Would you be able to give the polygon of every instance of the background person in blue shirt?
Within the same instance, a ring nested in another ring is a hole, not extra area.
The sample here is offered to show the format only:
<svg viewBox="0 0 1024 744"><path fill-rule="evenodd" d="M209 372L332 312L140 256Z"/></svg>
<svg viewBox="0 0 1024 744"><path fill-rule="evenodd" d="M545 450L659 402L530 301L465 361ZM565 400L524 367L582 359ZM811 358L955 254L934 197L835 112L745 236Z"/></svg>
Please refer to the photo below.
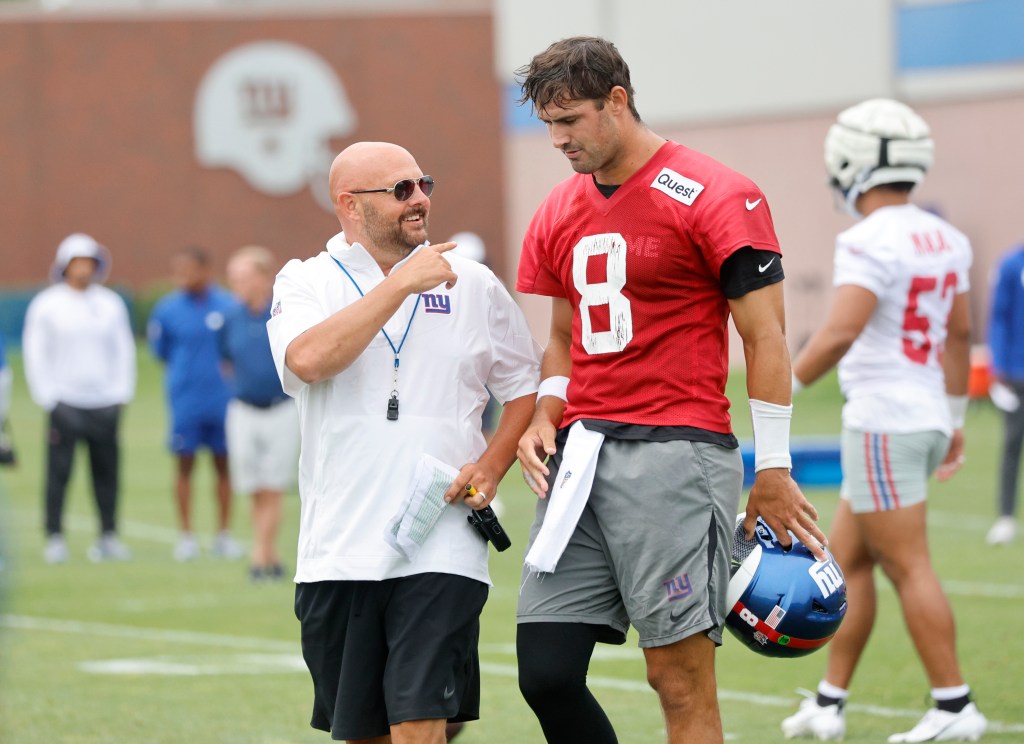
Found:
<svg viewBox="0 0 1024 744"><path fill-rule="evenodd" d="M993 392L992 398L1003 409L1005 423L998 503L999 516L987 535L987 541L991 544L1010 543L1017 535L1016 511L1018 499L1019 471L1024 440L1024 246L1018 246L1004 257L997 271L993 288L989 328L989 339L994 377L1001 387L1002 397Z"/></svg>
<svg viewBox="0 0 1024 744"><path fill-rule="evenodd" d="M230 535L231 487L229 476L225 430L225 417L230 391L221 373L217 337L226 315L236 303L228 292L212 283L209 256L199 247L187 247L172 259L173 277L178 289L160 300L155 306L148 325L150 351L166 365L165 386L171 416L170 449L177 458L176 495L181 537L173 553L178 561L192 560L199 555L199 545L193 533L191 512L192 494L191 482L196 452L201 446L210 449L215 467L218 529L211 551L215 557L238 558L243 552Z"/></svg>
<svg viewBox="0 0 1024 744"><path fill-rule="evenodd" d="M266 324L270 318L274 279L279 264L267 248L249 246L236 251L227 265L227 283L239 302L225 315L225 322L218 336L221 356L227 373L233 381L234 397L228 405L226 429L232 482L237 492L251 494L253 539L250 573L253 580L283 578L283 569L276 545L276 539L281 520L283 494L294 482L298 465L299 443L299 420L294 400L283 391L272 356Z"/></svg>

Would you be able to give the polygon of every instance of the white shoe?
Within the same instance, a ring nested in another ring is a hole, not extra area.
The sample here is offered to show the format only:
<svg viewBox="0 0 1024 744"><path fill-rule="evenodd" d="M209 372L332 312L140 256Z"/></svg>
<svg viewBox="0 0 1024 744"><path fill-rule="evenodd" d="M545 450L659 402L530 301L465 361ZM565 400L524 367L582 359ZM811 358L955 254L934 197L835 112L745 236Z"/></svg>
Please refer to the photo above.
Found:
<svg viewBox="0 0 1024 744"><path fill-rule="evenodd" d="M183 533L173 551L174 559L179 562L186 562L194 560L199 557L200 552L198 543L195 537L190 533Z"/></svg>
<svg viewBox="0 0 1024 744"><path fill-rule="evenodd" d="M1017 524L1015 518L1010 516L1001 516L995 522L988 532L986 538L986 542L991 545L1007 544L1011 542L1015 539L1017 531Z"/></svg>
<svg viewBox="0 0 1024 744"><path fill-rule="evenodd" d="M845 717L840 705L819 706L815 698L811 697L802 701L797 712L782 721L781 728L785 738L812 737L820 741L841 740L845 733Z"/></svg>
<svg viewBox="0 0 1024 744"><path fill-rule="evenodd" d="M889 744L936 741L978 741L987 729L987 720L972 702L957 714L935 708L929 709L915 727L908 732L895 734L888 738Z"/></svg>
<svg viewBox="0 0 1024 744"><path fill-rule="evenodd" d="M215 557L230 560L236 560L244 556L244 551L240 543L235 540L228 531L221 531L215 538L211 550L211 554Z"/></svg>
<svg viewBox="0 0 1024 744"><path fill-rule="evenodd" d="M114 533L105 533L99 539L96 544L90 547L87 552L87 556L91 562L117 561L126 561L131 559L131 552L126 545L124 545Z"/></svg>
<svg viewBox="0 0 1024 744"><path fill-rule="evenodd" d="M59 534L52 534L48 539L44 551L44 559L46 563L53 564L66 563L69 558L69 553L67 545L63 535Z"/></svg>

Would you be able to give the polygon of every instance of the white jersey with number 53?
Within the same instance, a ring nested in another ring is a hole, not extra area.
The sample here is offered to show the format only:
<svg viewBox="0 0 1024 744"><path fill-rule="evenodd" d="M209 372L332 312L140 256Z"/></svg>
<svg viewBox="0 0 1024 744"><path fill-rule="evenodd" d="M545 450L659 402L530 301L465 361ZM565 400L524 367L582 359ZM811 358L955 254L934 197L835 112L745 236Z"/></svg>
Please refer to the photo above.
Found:
<svg viewBox="0 0 1024 744"><path fill-rule="evenodd" d="M847 401L843 411L843 425L852 429L901 433L934 430L951 433L951 422L946 401L942 360L949 314L955 295L968 291L972 252L968 238L944 220L912 204L880 208L837 237L834 276L834 286L855 285L869 289L878 299L878 306L861 334L839 364L839 382Z"/></svg>

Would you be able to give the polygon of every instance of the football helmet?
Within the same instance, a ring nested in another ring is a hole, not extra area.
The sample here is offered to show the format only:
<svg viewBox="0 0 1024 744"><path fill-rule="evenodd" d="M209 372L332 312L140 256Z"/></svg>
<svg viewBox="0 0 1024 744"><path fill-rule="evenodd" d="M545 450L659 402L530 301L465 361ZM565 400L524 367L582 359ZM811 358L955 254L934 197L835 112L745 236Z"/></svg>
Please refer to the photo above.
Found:
<svg viewBox="0 0 1024 744"><path fill-rule="evenodd" d="M934 161L934 145L927 123L909 107L892 99L872 99L843 110L828 131L825 141L825 164L830 184L842 197L847 211L857 215L854 205L858 196L877 186L890 183L920 183Z"/></svg>
<svg viewBox="0 0 1024 744"><path fill-rule="evenodd" d="M828 561L820 562L791 532L792 546L787 550L781 548L775 533L758 517L753 541L745 538L742 513L737 520L727 601L729 609L726 624L732 634L758 654L773 657L797 657L809 654L825 645L837 631L847 610L846 585L842 572L830 553Z"/></svg>
<svg viewBox="0 0 1024 744"><path fill-rule="evenodd" d="M326 209L334 210L327 189L329 169L334 157L330 139L345 137L355 130L357 119L340 78L327 61L309 49L289 42L267 40L244 44L225 53L212 64L196 91L193 115L196 159L203 167L234 169L255 190L274 197L294 195L307 186Z"/></svg>

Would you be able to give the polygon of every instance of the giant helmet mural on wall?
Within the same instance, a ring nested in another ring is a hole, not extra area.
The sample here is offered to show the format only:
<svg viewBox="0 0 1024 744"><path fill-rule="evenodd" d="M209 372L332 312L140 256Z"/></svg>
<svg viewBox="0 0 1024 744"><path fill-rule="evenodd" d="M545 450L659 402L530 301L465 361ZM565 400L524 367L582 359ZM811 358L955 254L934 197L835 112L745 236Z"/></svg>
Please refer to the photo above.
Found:
<svg viewBox="0 0 1024 744"><path fill-rule="evenodd" d="M356 117L341 82L333 69L318 54L296 44L278 41L259 41L236 47L218 58L207 71L196 92L193 115L196 156L199 163L207 168L228 168L237 172L253 189L271 196L291 196L308 186L316 201L327 210L333 210L327 187L327 174L334 155L330 139L347 136L356 128Z"/></svg>

